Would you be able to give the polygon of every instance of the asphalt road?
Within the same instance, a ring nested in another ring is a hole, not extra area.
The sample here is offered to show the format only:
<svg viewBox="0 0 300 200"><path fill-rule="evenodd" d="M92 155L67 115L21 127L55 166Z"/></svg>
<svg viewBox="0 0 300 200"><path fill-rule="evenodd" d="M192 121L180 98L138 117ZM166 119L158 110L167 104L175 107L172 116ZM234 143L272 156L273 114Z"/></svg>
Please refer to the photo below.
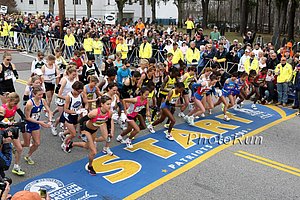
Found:
<svg viewBox="0 0 300 200"><path fill-rule="evenodd" d="M234 145L222 151L184 173L163 184L142 196L140 199L276 199L280 200L285 199L300 199L300 176L289 173L236 155L236 151L242 151L275 161L295 168L300 169L300 152L299 143L300 139L299 128L300 128L299 117L296 117L272 127L258 134L263 137L263 143L260 145ZM74 148L71 154L67 154L62 151L60 147L61 142L59 138L52 135L49 129L42 129L41 138L41 146L32 157L36 164L32 166L27 165L22 157L21 164L22 168L26 171L26 175L23 177L14 176L10 171L6 174L13 178L13 185L51 170L83 158L87 155L87 151L78 148ZM27 80L30 74L28 64L22 66L22 63L29 63L34 59L27 56L23 56L17 53L13 55L13 60L18 66L21 79ZM15 83L16 90L22 97L25 86L19 83ZM183 122L181 118L176 117L178 123ZM102 144L98 144L98 150L102 149ZM118 127L115 134L116 135L121 131ZM24 155L29 150L24 149ZM145 131L139 135L147 134ZM219 112L218 108L213 112ZM54 103L51 108L55 108ZM117 145L114 141L113 146ZM157 129L162 128L159 125Z"/></svg>

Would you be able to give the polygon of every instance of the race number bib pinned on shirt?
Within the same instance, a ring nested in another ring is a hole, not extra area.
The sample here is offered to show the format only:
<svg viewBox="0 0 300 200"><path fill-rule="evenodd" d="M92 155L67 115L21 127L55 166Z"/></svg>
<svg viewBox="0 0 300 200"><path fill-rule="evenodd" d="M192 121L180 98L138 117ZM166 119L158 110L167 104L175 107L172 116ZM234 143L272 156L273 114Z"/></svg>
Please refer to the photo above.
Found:
<svg viewBox="0 0 300 200"><path fill-rule="evenodd" d="M31 117L36 120L39 120L40 116L40 113L32 113L32 116Z"/></svg>
<svg viewBox="0 0 300 200"><path fill-rule="evenodd" d="M6 70L4 73L4 79L6 80L13 79L14 76L12 70Z"/></svg>

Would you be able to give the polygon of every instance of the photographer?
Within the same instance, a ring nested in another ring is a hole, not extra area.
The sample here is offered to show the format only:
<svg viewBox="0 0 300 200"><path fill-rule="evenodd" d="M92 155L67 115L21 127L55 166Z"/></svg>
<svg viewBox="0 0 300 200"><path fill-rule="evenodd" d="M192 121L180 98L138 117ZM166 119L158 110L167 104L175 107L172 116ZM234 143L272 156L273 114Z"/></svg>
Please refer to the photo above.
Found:
<svg viewBox="0 0 300 200"><path fill-rule="evenodd" d="M1 195L0 193L1 200L7 199L9 196L8 191L9 193L11 182L12 182L10 178L5 177L5 175L4 171L8 170L11 164L12 158L12 146L11 144L13 140L13 138L17 137L18 131L16 128L9 128L3 131L0 131L0 185Z"/></svg>

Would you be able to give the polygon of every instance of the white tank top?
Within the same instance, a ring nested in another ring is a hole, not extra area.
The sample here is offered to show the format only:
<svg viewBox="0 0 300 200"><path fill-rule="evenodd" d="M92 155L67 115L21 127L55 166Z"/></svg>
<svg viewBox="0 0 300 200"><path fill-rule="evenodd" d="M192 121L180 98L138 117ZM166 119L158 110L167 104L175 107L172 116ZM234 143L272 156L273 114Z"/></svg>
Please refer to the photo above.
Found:
<svg viewBox="0 0 300 200"><path fill-rule="evenodd" d="M70 92L67 94L70 98L69 110L75 111L79 110L82 106L82 98L81 94L76 97L73 96L72 92ZM69 115L68 113L64 112L64 116L67 118ZM70 114L73 115L78 115L76 114Z"/></svg>
<svg viewBox="0 0 300 200"><path fill-rule="evenodd" d="M117 106L117 94L113 95L112 97L107 93L103 94L107 96L108 96L112 99L111 106L111 111L114 111L115 109L116 104Z"/></svg>
<svg viewBox="0 0 300 200"><path fill-rule="evenodd" d="M70 81L68 77L64 77L61 79L65 79L66 80L66 84L63 90L62 95L62 96L66 96L68 93L72 91L72 87L73 83L77 80L75 79L72 81Z"/></svg>
<svg viewBox="0 0 300 200"><path fill-rule="evenodd" d="M102 88L101 91L101 92L105 92L104 91L107 87L108 86L108 82L107 78L109 77L105 76L104 79L105 83Z"/></svg>
<svg viewBox="0 0 300 200"><path fill-rule="evenodd" d="M46 63L45 67L44 78L44 82L49 83L55 84L56 79L55 78L56 66L57 65L53 64L53 68L52 69L47 67L49 66Z"/></svg>

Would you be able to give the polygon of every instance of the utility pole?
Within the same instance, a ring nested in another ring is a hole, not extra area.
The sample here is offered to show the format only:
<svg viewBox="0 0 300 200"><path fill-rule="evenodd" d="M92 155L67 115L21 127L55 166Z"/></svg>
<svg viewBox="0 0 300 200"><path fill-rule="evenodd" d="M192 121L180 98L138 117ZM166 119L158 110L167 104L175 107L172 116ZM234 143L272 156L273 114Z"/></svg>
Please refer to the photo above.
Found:
<svg viewBox="0 0 300 200"><path fill-rule="evenodd" d="M65 18L65 0L60 0L58 1L59 11L60 27L60 37L63 38L63 29Z"/></svg>

